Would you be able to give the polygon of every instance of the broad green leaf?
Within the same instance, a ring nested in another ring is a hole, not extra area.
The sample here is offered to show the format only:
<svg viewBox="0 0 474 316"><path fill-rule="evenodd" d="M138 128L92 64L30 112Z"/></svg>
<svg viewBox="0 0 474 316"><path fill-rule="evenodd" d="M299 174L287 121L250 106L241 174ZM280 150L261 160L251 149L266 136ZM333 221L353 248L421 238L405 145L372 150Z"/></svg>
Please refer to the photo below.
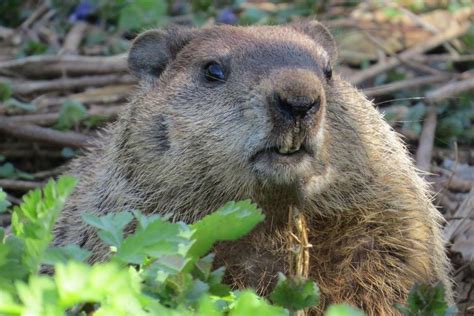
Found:
<svg viewBox="0 0 474 316"><path fill-rule="evenodd" d="M90 256L90 252L86 250L81 248L77 245L71 245L73 244L64 246L48 248L43 256L42 263L52 265L59 263L66 263L69 261L78 261L83 262Z"/></svg>
<svg viewBox="0 0 474 316"><path fill-rule="evenodd" d="M58 293L54 282L51 278L44 276L38 276L34 275L29 280L28 284L19 281L16 285L18 295L24 307L23 310L22 315L46 315L57 316L64 315L64 309L57 304L58 300Z"/></svg>
<svg viewBox="0 0 474 316"><path fill-rule="evenodd" d="M87 213L82 214L83 220L90 225L95 227L99 229L98 236L107 244L114 247L118 248L121 246L123 239L123 231L126 226L133 220L133 216L130 212L124 211L126 212L113 213L109 213L103 216L97 216L93 214Z"/></svg>
<svg viewBox="0 0 474 316"><path fill-rule="evenodd" d="M47 183L42 192L38 189L30 192L24 196L22 204L14 207L12 217L12 223L13 233L24 242L25 248L25 253L22 259L23 265L31 272L36 272L39 266L42 257L49 243L53 239L52 230L56 219L64 204L66 199L72 191L76 183L75 179L71 177L62 177L56 182L51 180Z"/></svg>
<svg viewBox="0 0 474 316"><path fill-rule="evenodd" d="M131 31L141 31L143 28L162 25L165 19L165 15L167 8L167 3L163 0L137 0L130 2L120 11L119 22L119 28Z"/></svg>
<svg viewBox="0 0 474 316"><path fill-rule="evenodd" d="M441 316L450 315L454 312L449 307L445 299L445 291L444 287L440 282L435 286L424 284L418 284L414 285L409 294L406 307L398 305L397 308L407 316Z"/></svg>
<svg viewBox="0 0 474 316"><path fill-rule="evenodd" d="M16 301L11 293L7 292L6 288L0 286L0 315L21 316L23 311L23 307ZM0 280L0 284L1 286L1 282Z"/></svg>
<svg viewBox="0 0 474 316"><path fill-rule="evenodd" d="M15 173L15 169L12 163L5 163L1 165L0 166L0 178L14 178Z"/></svg>
<svg viewBox="0 0 474 316"><path fill-rule="evenodd" d="M282 274L280 272L278 283L270 295L270 298L274 304L285 307L291 311L295 311L310 307L315 306L319 303L319 290L315 282L308 280L292 278L287 278Z"/></svg>
<svg viewBox="0 0 474 316"><path fill-rule="evenodd" d="M358 309L355 308L348 305L342 304L336 304L329 306L325 313L325 316L364 316L364 313Z"/></svg>
<svg viewBox="0 0 474 316"><path fill-rule="evenodd" d="M160 218L155 217L154 221L148 222L144 228L141 225L134 234L126 238L118 248L116 257L125 262L138 264L142 264L147 257L156 258L160 259L161 256L180 256L184 258L192 244L191 236L192 232L189 227L183 223L173 223L167 222Z"/></svg>
<svg viewBox="0 0 474 316"><path fill-rule="evenodd" d="M247 290L239 294L234 306L230 311L229 316L246 316L250 315L267 316L277 316L290 315L286 310L282 308L277 306L273 306L268 303L262 298L250 291Z"/></svg>
<svg viewBox="0 0 474 316"><path fill-rule="evenodd" d="M264 216L260 210L248 200L237 202L229 202L215 212L206 216L191 226L195 230L194 237L196 240L189 253L195 260L209 252L216 241L228 241L235 240L249 233L256 225L264 220Z"/></svg>
<svg viewBox="0 0 474 316"><path fill-rule="evenodd" d="M2 213L6 211L11 205L11 203L7 200L7 196L5 192L0 187L0 213ZM0 238L0 242L2 239L3 238Z"/></svg>
<svg viewBox="0 0 474 316"><path fill-rule="evenodd" d="M6 82L2 81L0 81L0 102L3 102L9 99L12 95L12 89L10 84Z"/></svg>
<svg viewBox="0 0 474 316"><path fill-rule="evenodd" d="M70 129L80 122L80 121L86 117L87 111L83 104L77 101L73 100L65 101L60 110L59 117L57 123L55 124L55 128L61 130L66 130Z"/></svg>
<svg viewBox="0 0 474 316"><path fill-rule="evenodd" d="M5 163L1 165L0 166L0 178L7 178L18 179L16 178L30 180L34 179L34 178L31 174L27 173L15 168L13 164L9 163Z"/></svg>
<svg viewBox="0 0 474 316"><path fill-rule="evenodd" d="M207 295L206 295L201 298L201 300L199 306L199 315L214 316L223 316L223 312L220 311L213 300Z"/></svg>

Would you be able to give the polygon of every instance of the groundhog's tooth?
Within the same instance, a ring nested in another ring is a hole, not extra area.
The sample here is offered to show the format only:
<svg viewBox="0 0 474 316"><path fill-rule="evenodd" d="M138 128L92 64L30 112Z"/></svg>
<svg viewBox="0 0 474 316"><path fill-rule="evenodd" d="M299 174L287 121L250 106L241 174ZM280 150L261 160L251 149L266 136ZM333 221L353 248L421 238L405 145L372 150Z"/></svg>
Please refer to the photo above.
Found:
<svg viewBox="0 0 474 316"><path fill-rule="evenodd" d="M284 154L286 154L290 152L290 149L287 147L279 147L278 149L279 153Z"/></svg>

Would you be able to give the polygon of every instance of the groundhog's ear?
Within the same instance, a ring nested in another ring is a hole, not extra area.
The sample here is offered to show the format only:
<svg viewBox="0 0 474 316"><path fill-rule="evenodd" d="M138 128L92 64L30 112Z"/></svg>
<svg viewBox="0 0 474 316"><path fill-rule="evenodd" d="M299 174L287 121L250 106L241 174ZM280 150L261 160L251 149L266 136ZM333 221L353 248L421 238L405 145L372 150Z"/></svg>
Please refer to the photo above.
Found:
<svg viewBox="0 0 474 316"><path fill-rule="evenodd" d="M163 30L150 30L139 35L134 41L130 50L128 58L128 65L133 74L139 78L147 80L159 77L168 64L178 53L193 37L193 31L190 29L176 27Z"/></svg>
<svg viewBox="0 0 474 316"><path fill-rule="evenodd" d="M337 58L337 45L333 37L327 28L320 23L314 20L308 20L306 21L301 21L289 24L290 26L298 31L303 33L309 36L320 45L323 47L328 54L333 63Z"/></svg>

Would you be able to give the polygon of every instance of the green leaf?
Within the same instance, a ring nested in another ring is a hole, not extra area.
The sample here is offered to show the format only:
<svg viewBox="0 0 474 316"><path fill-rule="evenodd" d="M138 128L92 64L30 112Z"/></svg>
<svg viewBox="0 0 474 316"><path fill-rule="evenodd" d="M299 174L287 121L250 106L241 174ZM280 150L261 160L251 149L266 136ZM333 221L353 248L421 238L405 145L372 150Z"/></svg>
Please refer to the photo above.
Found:
<svg viewBox="0 0 474 316"><path fill-rule="evenodd" d="M248 200L237 202L229 202L215 212L206 216L191 226L195 230L194 237L196 241L189 252L190 256L196 260L210 251L215 242L220 241L227 241L236 240L250 232L256 225L264 220L264 216L260 210Z"/></svg>
<svg viewBox="0 0 474 316"><path fill-rule="evenodd" d="M223 316L223 312L220 311L217 307L213 300L207 295L201 299L199 306L199 315L206 316Z"/></svg>
<svg viewBox="0 0 474 316"><path fill-rule="evenodd" d="M291 311L295 311L317 305L319 302L319 290L315 282L308 280L292 278L287 279L283 274L279 273L279 279L278 283L270 295L270 298L274 304L285 307Z"/></svg>
<svg viewBox="0 0 474 316"><path fill-rule="evenodd" d="M364 313L358 309L355 308L348 305L342 304L334 304L330 306L329 307L325 312L325 316L364 316Z"/></svg>
<svg viewBox="0 0 474 316"><path fill-rule="evenodd" d="M23 240L17 237L13 236L9 236L4 241L0 240L0 288L13 287L13 282L16 280L24 280L28 273L27 267L25 267L23 263L23 259L25 254L25 244Z"/></svg>
<svg viewBox="0 0 474 316"><path fill-rule="evenodd" d="M0 213L2 213L6 211L11 205L11 203L7 200L7 196L5 192L0 187ZM1 237L0 240L1 242Z"/></svg>
<svg viewBox="0 0 474 316"><path fill-rule="evenodd" d="M22 47L20 52L19 53L19 57L35 55L40 55L46 53L48 50L48 45L42 42L33 40L28 40Z"/></svg>
<svg viewBox="0 0 474 316"><path fill-rule="evenodd" d="M280 307L270 305L262 298L250 291L246 289L246 291L240 293L235 303L234 307L230 310L229 316L245 316L252 315L267 316L271 316L288 315L287 311Z"/></svg>
<svg viewBox="0 0 474 316"><path fill-rule="evenodd" d="M37 108L36 107L34 104L21 102L15 99L11 98L7 100L6 100L4 104L7 109L17 109L29 112L35 112Z"/></svg>
<svg viewBox="0 0 474 316"><path fill-rule="evenodd" d="M0 102L3 102L11 98L12 94L12 89L9 83L1 81L0 82Z"/></svg>
<svg viewBox="0 0 474 316"><path fill-rule="evenodd" d="M0 165L0 178L22 179L31 180L35 178L30 174L15 168L13 164L9 163L5 163L2 165Z"/></svg>
<svg viewBox="0 0 474 316"><path fill-rule="evenodd" d="M167 9L166 1L162 0L136 0L131 2L120 11L119 20L119 28L131 31L140 31L144 28L154 26L156 27L164 24L165 16Z"/></svg>
<svg viewBox="0 0 474 316"><path fill-rule="evenodd" d="M114 247L118 248L121 246L123 239L123 229L132 221L133 217L130 212L124 211L126 212L113 213L109 213L103 216L97 216L93 214L87 213L82 214L83 220L90 225L95 227L99 229L98 236L107 244Z"/></svg>
<svg viewBox="0 0 474 316"><path fill-rule="evenodd" d="M76 153L75 150L69 147L64 147L61 151L61 156L65 158L71 158L75 157Z"/></svg>
<svg viewBox="0 0 474 316"><path fill-rule="evenodd" d="M41 263L52 265L59 263L66 263L70 260L83 262L92 254L88 251L79 247L78 245L68 245L61 247L53 247L47 249Z"/></svg>
<svg viewBox="0 0 474 316"><path fill-rule="evenodd" d="M141 223L134 234L126 238L118 249L116 257L128 263L142 264L147 257L157 258L158 262L166 266L168 264L160 257L167 256L167 260L175 261L176 267L182 268L180 263L185 262L184 259L192 244L191 238L192 234L191 228L183 223L173 223L167 222L158 217L154 217L153 221L141 219L140 222Z"/></svg>
<svg viewBox="0 0 474 316"><path fill-rule="evenodd" d="M80 122L80 121L86 117L87 111L83 104L78 101L72 100L66 100L63 104L60 110L59 117L57 122L54 127L60 130L66 130L70 129Z"/></svg>
<svg viewBox="0 0 474 316"><path fill-rule="evenodd" d="M56 182L51 180L47 183L42 192L38 189L30 192L23 197L23 203L13 209L12 220L12 227L14 235L23 241L25 246L25 252L21 262L30 272L34 273L38 270L41 259L49 243L53 239L52 230L58 215L64 204L66 199L72 191L76 183L75 179L71 177L62 177Z"/></svg>
<svg viewBox="0 0 474 316"><path fill-rule="evenodd" d="M260 9L253 7L252 7L245 9L242 13L240 19L240 24L265 24L269 19L269 14L266 12Z"/></svg>
<svg viewBox="0 0 474 316"><path fill-rule="evenodd" d="M15 169L12 163L6 163L2 165L0 165L0 178L13 178L15 174Z"/></svg>
<svg viewBox="0 0 474 316"><path fill-rule="evenodd" d="M408 316L441 316L450 315L453 311L449 309L448 305L445 300L445 291L444 287L440 282L435 286L424 284L415 284L412 288L409 294L406 307L399 305L395 307Z"/></svg>

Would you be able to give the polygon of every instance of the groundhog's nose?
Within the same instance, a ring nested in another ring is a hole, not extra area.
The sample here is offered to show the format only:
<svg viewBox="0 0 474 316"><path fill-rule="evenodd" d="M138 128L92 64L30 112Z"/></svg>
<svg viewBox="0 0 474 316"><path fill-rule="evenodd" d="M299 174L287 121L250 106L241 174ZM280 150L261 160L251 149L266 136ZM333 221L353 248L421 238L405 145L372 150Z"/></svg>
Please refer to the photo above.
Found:
<svg viewBox="0 0 474 316"><path fill-rule="evenodd" d="M323 106L324 108L325 96L323 86L319 78L314 72L303 69L280 69L270 74L268 81L265 82L265 86L268 90L269 101L268 103L270 112L276 124L292 124L298 122L311 125L314 117L315 119Z"/></svg>
<svg viewBox="0 0 474 316"><path fill-rule="evenodd" d="M315 113L319 110L321 99L319 96L314 97L310 96L298 95L284 95L280 93L275 93L274 100L274 106L276 106L281 115L282 115L287 119L294 119L299 120L304 118L310 113Z"/></svg>

